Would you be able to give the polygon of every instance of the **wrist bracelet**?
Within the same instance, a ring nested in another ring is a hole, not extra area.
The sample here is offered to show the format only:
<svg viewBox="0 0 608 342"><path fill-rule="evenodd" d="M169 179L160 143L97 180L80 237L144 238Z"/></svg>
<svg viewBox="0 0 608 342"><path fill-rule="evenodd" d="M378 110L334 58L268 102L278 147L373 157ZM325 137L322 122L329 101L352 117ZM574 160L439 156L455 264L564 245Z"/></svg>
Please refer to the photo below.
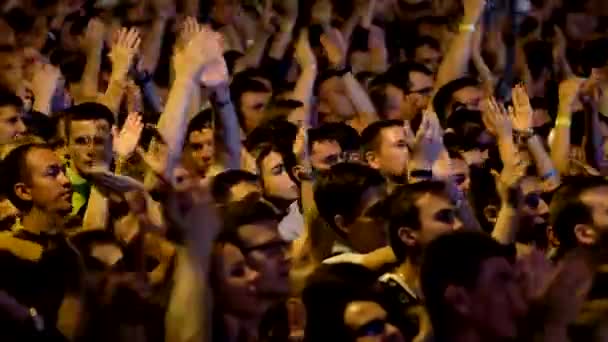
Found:
<svg viewBox="0 0 608 342"><path fill-rule="evenodd" d="M558 118L556 121L555 127L570 127L571 125L571 119L569 118Z"/></svg>
<svg viewBox="0 0 608 342"><path fill-rule="evenodd" d="M556 176L557 176L558 173L556 169L553 169L551 170L540 177L542 181L545 181Z"/></svg>
<svg viewBox="0 0 608 342"><path fill-rule="evenodd" d="M474 24L460 24L459 27L459 32L467 32L472 33L476 31L476 25Z"/></svg>

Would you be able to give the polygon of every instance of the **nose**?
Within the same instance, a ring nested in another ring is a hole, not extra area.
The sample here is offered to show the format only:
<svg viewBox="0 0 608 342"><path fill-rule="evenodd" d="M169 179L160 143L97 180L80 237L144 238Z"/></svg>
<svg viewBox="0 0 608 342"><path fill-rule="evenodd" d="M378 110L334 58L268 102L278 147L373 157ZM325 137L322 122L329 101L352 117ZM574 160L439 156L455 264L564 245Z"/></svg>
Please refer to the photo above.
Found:
<svg viewBox="0 0 608 342"><path fill-rule="evenodd" d="M384 335L382 340L386 342L403 342L404 340L403 336L400 331L401 330L397 329L393 324L387 323L385 327L385 330Z"/></svg>
<svg viewBox="0 0 608 342"><path fill-rule="evenodd" d="M26 131L26 127L24 123L21 118L19 118L16 125L16 135L21 135L25 133Z"/></svg>
<svg viewBox="0 0 608 342"><path fill-rule="evenodd" d="M461 230L463 227L464 226L462 220L461 222L460 218L456 218L454 222L452 230L457 231L457 230Z"/></svg>
<svg viewBox="0 0 608 342"><path fill-rule="evenodd" d="M247 283L250 287L255 288L257 287L260 276L260 273L254 269L248 268L247 274L246 275L246 279Z"/></svg>
<svg viewBox="0 0 608 342"><path fill-rule="evenodd" d="M61 185L65 187L69 187L71 184L70 180L69 179L65 173L66 172L61 172L58 176L58 180L61 184Z"/></svg>

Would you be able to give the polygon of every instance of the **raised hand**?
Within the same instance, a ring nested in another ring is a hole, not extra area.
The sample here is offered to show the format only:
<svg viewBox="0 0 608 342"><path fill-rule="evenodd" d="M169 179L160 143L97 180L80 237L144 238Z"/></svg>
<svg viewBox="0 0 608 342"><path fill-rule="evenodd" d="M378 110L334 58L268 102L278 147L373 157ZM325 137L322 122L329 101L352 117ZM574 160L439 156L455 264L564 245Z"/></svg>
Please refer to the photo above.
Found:
<svg viewBox="0 0 608 342"><path fill-rule="evenodd" d="M88 52L94 49L100 49L103 47L103 43L105 34L105 25L100 19L96 18L92 18L89 22L82 40L82 47Z"/></svg>
<svg viewBox="0 0 608 342"><path fill-rule="evenodd" d="M187 17L184 22L177 39L176 45L176 49L182 49L186 47L186 46L200 30L200 26L196 19L192 17Z"/></svg>
<svg viewBox="0 0 608 342"><path fill-rule="evenodd" d="M229 84L229 74L227 65L225 59L222 57L220 57L211 62L204 67L203 72L201 76L201 82L205 87L212 88Z"/></svg>
<svg viewBox="0 0 608 342"><path fill-rule="evenodd" d="M113 147L116 155L121 158L128 158L134 153L141 135L144 125L143 125L141 116L135 112L131 112L128 116L120 132L117 127L113 127Z"/></svg>
<svg viewBox="0 0 608 342"><path fill-rule="evenodd" d="M301 33L299 38L296 44L295 51L295 56L296 60L301 68L312 67L316 67L317 63L316 58L312 49L310 45L308 32L305 28Z"/></svg>
<svg viewBox="0 0 608 342"><path fill-rule="evenodd" d="M522 85L516 85L513 89L513 114L512 119L513 129L520 131L524 131L529 130L532 126L533 116L534 112L530 103L530 100L526 88Z"/></svg>
<svg viewBox="0 0 608 342"><path fill-rule="evenodd" d="M35 64L33 78L31 84L31 89L35 96L35 98L44 101L50 101L54 94L58 86L61 75L59 68L49 64L39 62Z"/></svg>
<svg viewBox="0 0 608 342"><path fill-rule="evenodd" d="M428 170L438 158L444 148L443 143L443 133L437 117L435 113L430 111L425 111L423 114L423 119L416 135L413 151L413 158L414 162L423 163Z"/></svg>
<svg viewBox="0 0 608 342"><path fill-rule="evenodd" d="M573 107L578 99L581 88L584 82L584 79L578 78L571 78L560 83L559 88L559 115L571 115Z"/></svg>
<svg viewBox="0 0 608 342"><path fill-rule="evenodd" d="M328 32L322 34L320 38L320 42L324 49L328 59L330 63L333 67L342 67L346 61L348 46L346 42L342 33L338 29L332 28L327 31Z"/></svg>
<svg viewBox="0 0 608 342"><path fill-rule="evenodd" d="M189 78L199 76L205 66L223 57L223 37L218 33L205 26L200 26L184 47L176 51L174 57L174 65L177 76Z"/></svg>
<svg viewBox="0 0 608 342"><path fill-rule="evenodd" d="M498 103L494 97L491 97L486 100L483 107L483 120L486 127L491 133L496 135L499 139L506 138L510 139L512 136L512 123L511 119L503 105Z"/></svg>
<svg viewBox="0 0 608 342"><path fill-rule="evenodd" d="M112 77L116 77L122 79L126 77L133 62L135 56L138 52L141 43L141 39L137 29L133 28L130 29L122 28L118 31L116 38L112 44L111 51L109 56L112 63Z"/></svg>

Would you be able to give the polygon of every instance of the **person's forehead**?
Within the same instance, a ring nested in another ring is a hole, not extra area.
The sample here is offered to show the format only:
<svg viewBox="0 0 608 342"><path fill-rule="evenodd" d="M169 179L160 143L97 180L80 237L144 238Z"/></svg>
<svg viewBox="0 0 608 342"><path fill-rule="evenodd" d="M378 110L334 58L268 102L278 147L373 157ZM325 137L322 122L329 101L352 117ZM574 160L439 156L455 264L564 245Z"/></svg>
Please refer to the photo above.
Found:
<svg viewBox="0 0 608 342"><path fill-rule="evenodd" d="M192 143L202 142L207 141L211 139L213 139L213 130L210 128L203 128L203 129L196 131L191 132L189 137L189 141Z"/></svg>
<svg viewBox="0 0 608 342"><path fill-rule="evenodd" d="M0 106L0 119L7 119L15 116L20 114L17 108L9 105L10 106Z"/></svg>
<svg viewBox="0 0 608 342"><path fill-rule="evenodd" d="M242 95L241 103L242 102L246 104L256 104L258 103L267 101L271 94L268 92L245 92Z"/></svg>
<svg viewBox="0 0 608 342"><path fill-rule="evenodd" d="M70 131L71 135L88 134L98 134L109 133L110 127L109 123L101 118L97 120L76 120L70 122Z"/></svg>
<svg viewBox="0 0 608 342"><path fill-rule="evenodd" d="M352 328L358 328L372 321L378 320L382 320L386 318L386 312L378 303L370 301L351 301L346 307L344 311L344 322Z"/></svg>
<svg viewBox="0 0 608 342"><path fill-rule="evenodd" d="M596 187L585 191L581 194L580 198L582 202L586 205L593 207L604 207L608 206L608 203L606 203L606 198L608 198L608 186L599 186L601 187Z"/></svg>
<svg viewBox="0 0 608 342"><path fill-rule="evenodd" d="M32 171L38 171L43 170L49 167L49 166L60 165L61 163L58 157L55 152L49 149L33 148L27 155L26 160L27 168Z"/></svg>
<svg viewBox="0 0 608 342"><path fill-rule="evenodd" d="M266 220L244 225L239 227L239 235L245 244L249 246L254 246L269 242L269 241L278 240L280 239L278 228L279 221L275 220Z"/></svg>
<svg viewBox="0 0 608 342"><path fill-rule="evenodd" d="M339 144L336 140L320 140L322 141L317 141L313 143L312 148L312 153L315 154L326 154L337 153L341 152L341 148Z"/></svg>
<svg viewBox="0 0 608 342"><path fill-rule="evenodd" d="M409 75L410 80L413 85L412 84L413 89L414 87L418 88L431 87L433 84L433 78L430 76L418 71L411 71Z"/></svg>
<svg viewBox="0 0 608 342"><path fill-rule="evenodd" d="M283 159L279 152L273 151L271 151L263 160L261 165L265 168L270 169L279 165L283 163Z"/></svg>
<svg viewBox="0 0 608 342"><path fill-rule="evenodd" d="M542 185L541 181L537 177L529 176L523 178L521 184L522 192L525 194L536 192L542 192Z"/></svg>
<svg viewBox="0 0 608 342"><path fill-rule="evenodd" d="M425 193L416 200L416 207L418 207L421 214L421 216L432 215L440 210L449 209L453 208L453 205L447 196L447 195L438 194L430 193Z"/></svg>
<svg viewBox="0 0 608 342"><path fill-rule="evenodd" d="M404 127L398 126L393 126L382 129L380 135L382 143L391 144L392 144L400 140L404 140L405 138L405 131Z"/></svg>
<svg viewBox="0 0 608 342"><path fill-rule="evenodd" d="M480 97L482 96L482 92L480 88L473 86L467 86L455 92L453 96L455 100L462 99L475 98Z"/></svg>

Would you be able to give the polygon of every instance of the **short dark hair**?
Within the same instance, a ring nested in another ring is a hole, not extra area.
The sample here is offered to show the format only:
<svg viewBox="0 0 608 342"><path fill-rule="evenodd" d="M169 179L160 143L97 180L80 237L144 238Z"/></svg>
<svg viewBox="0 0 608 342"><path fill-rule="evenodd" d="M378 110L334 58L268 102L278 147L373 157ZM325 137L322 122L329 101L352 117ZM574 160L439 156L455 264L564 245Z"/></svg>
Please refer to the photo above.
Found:
<svg viewBox="0 0 608 342"><path fill-rule="evenodd" d="M584 193L595 188L608 186L608 181L601 177L586 177L579 176L566 178L562 181L562 185L554 194L550 206L550 223L556 236L559 241L559 249L558 254L560 255L576 247L578 244L574 229L577 224L589 224L593 223L592 213L590 208L582 202L581 197Z"/></svg>
<svg viewBox="0 0 608 342"><path fill-rule="evenodd" d="M51 147L44 144L23 144L10 151L2 161L0 165L0 175L2 180L2 192L16 208L23 212L29 210L31 207L31 202L25 201L19 198L15 193L14 188L16 184L23 182L28 182L30 179L29 169L27 163L27 157L32 150L39 149L44 149L53 150Z"/></svg>
<svg viewBox="0 0 608 342"><path fill-rule="evenodd" d="M267 143L274 144L278 146L292 147L296 139L298 132L298 127L294 124L288 121L283 117L278 117L264 122L250 132L247 137L244 144L247 150L250 151L254 150L260 145Z"/></svg>
<svg viewBox="0 0 608 342"><path fill-rule="evenodd" d="M440 44L435 38L428 36L420 36L413 40L413 41L405 51L408 58L413 59L415 56L417 48L424 46L428 46L436 50L441 50Z"/></svg>
<svg viewBox="0 0 608 342"><path fill-rule="evenodd" d="M444 136L444 144L449 148L468 151L478 147L479 136L485 131L485 126L482 119L482 115L480 111L474 111L462 108L453 112L445 122L445 126L450 129Z"/></svg>
<svg viewBox="0 0 608 342"><path fill-rule="evenodd" d="M388 128L397 127L403 127L404 123L400 120L381 120L373 123L369 125L362 131L361 136L361 146L364 153L377 150L381 143L380 136L383 130Z"/></svg>
<svg viewBox="0 0 608 342"><path fill-rule="evenodd" d="M275 152L281 155L286 170L290 178L294 183L299 184L299 181L294 173L294 167L297 166L297 159L292 149L293 144L287 145L289 146L274 144L276 143L263 143L256 146L252 153L255 159L257 168L258 168L260 176L260 180L263 184L264 180L262 172L262 163L270 153Z"/></svg>
<svg viewBox="0 0 608 342"><path fill-rule="evenodd" d="M320 265L308 278L302 295L302 299L306 309L305 341L352 341L352 335L344 324L344 312L349 303L355 301L371 301L381 304L381 297L377 287L376 274L363 266L349 263Z"/></svg>
<svg viewBox="0 0 608 342"><path fill-rule="evenodd" d="M202 110L191 119L188 125L186 134L186 138L189 138L190 133L202 130L203 129L212 129L214 124L214 114L213 109L209 108L208 109Z"/></svg>
<svg viewBox="0 0 608 342"><path fill-rule="evenodd" d="M0 87L0 107L12 106L20 110L23 108L23 103L22 99L13 92L3 87Z"/></svg>
<svg viewBox="0 0 608 342"><path fill-rule="evenodd" d="M340 163L333 166L327 171L321 173L315 185L314 192L314 199L320 216L341 236L343 235L336 225L334 219L336 215L340 215L349 223L353 221L358 215L357 210L361 204L361 200L364 192L373 187L385 185L385 179L378 171L373 169L368 166L352 163Z"/></svg>
<svg viewBox="0 0 608 342"><path fill-rule="evenodd" d="M504 257L513 263L515 256L515 248L502 245L485 233L468 231L457 231L440 236L431 242L426 248L422 264L420 280L427 310L432 324L436 339L443 341L447 335L452 333L451 326L455 314L445 300L445 289L451 285L462 286L468 289L473 289L477 283L483 262L488 259L495 257Z"/></svg>
<svg viewBox="0 0 608 342"><path fill-rule="evenodd" d="M434 74L427 67L421 64L413 62L403 62L392 65L384 75L384 80L390 84L394 85L402 90L407 94L411 92L412 83L410 79L410 74L413 72L418 72L427 75L431 76Z"/></svg>
<svg viewBox="0 0 608 342"><path fill-rule="evenodd" d="M451 110L449 107L452 105L454 93L467 87L479 87L479 81L474 78L468 77L462 77L449 82L440 88L437 92L433 100L433 106L435 111L442 122L446 119L448 115Z"/></svg>
<svg viewBox="0 0 608 342"><path fill-rule="evenodd" d="M262 81L252 78L247 78L243 77L237 78L236 75L230 86L230 90L231 96L240 125L244 128L245 119L241 110L242 97L245 93L249 92L258 93L268 93L272 91Z"/></svg>
<svg viewBox="0 0 608 342"><path fill-rule="evenodd" d="M388 225L388 231L389 243L394 253L399 261L404 261L408 254L407 248L399 236L399 228L406 227L416 230L420 230L421 224L419 215L420 211L415 203L425 194L432 194L447 197L446 188L444 182L434 181L426 181L416 183L399 186L385 199L380 202L374 209L373 215L381 217L387 221Z"/></svg>
<svg viewBox="0 0 608 342"><path fill-rule="evenodd" d="M316 128L309 129L308 134L308 139L309 149L312 149L312 147L315 142L330 141L337 141L343 151L358 151L360 147L360 137L357 131L350 126L344 123L325 123Z"/></svg>
<svg viewBox="0 0 608 342"><path fill-rule="evenodd" d="M65 136L69 139L70 136L71 122L76 121L88 121L103 120L107 122L110 127L115 123L113 112L105 105L93 102L87 102L70 107L65 110L66 123L65 126L66 132Z"/></svg>
<svg viewBox="0 0 608 342"><path fill-rule="evenodd" d="M228 170L218 174L213 179L211 186L211 193L216 202L223 204L225 204L229 201L231 188L241 183L257 183L259 180L258 176L248 171L238 169L236 170Z"/></svg>
<svg viewBox="0 0 608 342"><path fill-rule="evenodd" d="M223 231L233 231L238 232L239 228L245 225L268 221L279 221L281 218L272 206L266 202L261 201L256 197L246 197L245 199L228 204L223 212Z"/></svg>

